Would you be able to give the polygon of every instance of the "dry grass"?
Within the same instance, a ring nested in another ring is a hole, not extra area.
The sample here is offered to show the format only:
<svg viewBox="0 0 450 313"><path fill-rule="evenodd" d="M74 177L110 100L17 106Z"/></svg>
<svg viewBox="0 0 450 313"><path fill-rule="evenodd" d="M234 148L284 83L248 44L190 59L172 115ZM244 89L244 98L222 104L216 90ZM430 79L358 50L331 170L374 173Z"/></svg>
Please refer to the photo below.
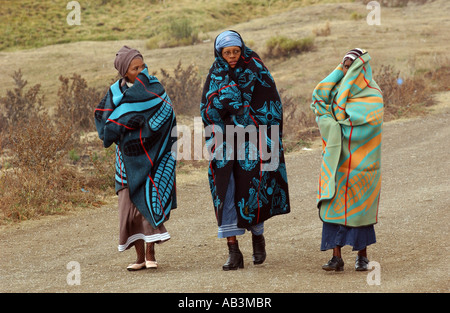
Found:
<svg viewBox="0 0 450 313"><path fill-rule="evenodd" d="M172 41L166 34L170 33L177 24L181 17L188 22L192 31L187 36L200 32L204 33L254 18L278 13L314 2L329 2L331 1L293 0L207 0L171 0L159 1L149 0L140 2L129 0L101 0L79 1L81 11L80 18L80 25L68 25L67 17L73 8L66 9L68 1L43 0L39 1L29 0L9 1L0 5L0 26L2 33L0 40L0 50L12 50L81 41L103 41L139 39L146 40L151 38L155 42L164 42L171 45L184 44L185 36ZM176 35L181 33L175 30Z"/></svg>
<svg viewBox="0 0 450 313"><path fill-rule="evenodd" d="M431 89L431 87L425 80L420 77L414 77L403 79L400 76L398 70L397 73L392 66L382 66L374 77L383 92L384 108L384 117L385 121L396 119L406 116L410 116L424 113L424 108L433 104Z"/></svg>
<svg viewBox="0 0 450 313"><path fill-rule="evenodd" d="M69 206L86 205L94 201L93 194L85 194L81 191L82 181L76 169L70 168L65 165L65 158L72 139L71 125L56 122L45 113L30 119L21 119L7 130L2 133L2 137L7 138L9 147L7 170L2 172L0 179L0 212L3 219L15 221L27 219L42 215L54 214L62 211Z"/></svg>
<svg viewBox="0 0 450 313"><path fill-rule="evenodd" d="M293 39L283 36L275 36L270 38L266 42L266 49L264 53L263 52L263 57L269 59L284 59L303 53L311 51L314 49L314 37L308 37L297 39Z"/></svg>

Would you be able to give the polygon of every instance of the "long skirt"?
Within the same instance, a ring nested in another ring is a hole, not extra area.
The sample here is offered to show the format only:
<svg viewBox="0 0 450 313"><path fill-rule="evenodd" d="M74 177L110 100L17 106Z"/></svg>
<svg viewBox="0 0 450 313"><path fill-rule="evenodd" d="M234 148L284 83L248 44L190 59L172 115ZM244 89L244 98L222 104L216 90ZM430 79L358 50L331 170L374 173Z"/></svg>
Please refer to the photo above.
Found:
<svg viewBox="0 0 450 313"><path fill-rule="evenodd" d="M162 224L155 229L150 224L141 214L132 202L129 196L129 188L124 188L118 192L119 220L119 242L118 251L124 251L132 247L137 240L143 240L147 243L155 242L156 243L162 243L170 239L170 236L163 224Z"/></svg>
<svg viewBox="0 0 450 313"><path fill-rule="evenodd" d="M372 225L361 227L346 227L346 226L328 223L323 223L322 235L321 250L322 251L335 248L337 246L342 246L349 245L353 247L352 251L358 251L362 250L371 244L376 243L376 238L375 234L374 225Z"/></svg>
<svg viewBox="0 0 450 313"><path fill-rule="evenodd" d="M234 196L235 194L235 181L233 173L231 173L224 204L223 210L222 221L222 225L218 229L218 238L224 238L241 235L245 234L246 228L239 228L237 225L237 215ZM255 235L262 235L264 231L264 221L258 224L250 227L246 229L250 231Z"/></svg>

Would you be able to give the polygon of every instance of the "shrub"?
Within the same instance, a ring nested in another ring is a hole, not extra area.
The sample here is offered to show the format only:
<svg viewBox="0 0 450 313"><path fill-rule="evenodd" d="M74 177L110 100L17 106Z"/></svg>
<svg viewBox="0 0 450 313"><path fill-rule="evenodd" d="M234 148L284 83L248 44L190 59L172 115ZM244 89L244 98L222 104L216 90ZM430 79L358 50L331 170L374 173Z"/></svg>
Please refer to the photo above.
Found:
<svg viewBox="0 0 450 313"><path fill-rule="evenodd" d="M384 109L384 114L385 120L389 120L405 116L406 115L412 115L423 112L423 106L429 106L433 104L433 100L430 92L430 88L422 78L415 77L402 79L399 76L399 72L395 71L391 65L385 66L384 65L380 67L379 72L375 72L374 78L383 93Z"/></svg>
<svg viewBox="0 0 450 313"><path fill-rule="evenodd" d="M114 178L115 174L115 144L106 149L104 149L99 139L96 145L98 152L94 151L90 153L90 163L92 166L90 169L90 175L87 175L85 182L86 186L89 190L94 190L99 189L103 191L115 188Z"/></svg>
<svg viewBox="0 0 450 313"><path fill-rule="evenodd" d="M4 220L18 221L38 216L58 213L73 206L84 206L95 202L95 192L84 192L83 188L90 176L99 177L105 177L95 170L91 173L85 173L77 167L71 166L69 160L73 163L78 162L81 158L75 146L79 144L80 138L78 131L83 128L93 124L88 120L93 120L93 107L99 102L100 93L92 88L88 88L86 82L78 75L74 74L72 78L73 84L69 85L69 79L61 77L63 84L59 91L58 108L56 118L49 115L47 110L43 109L43 97L39 96L40 86L36 85L25 92L26 83L19 69L13 76L16 86L15 90L7 90L7 96L1 99L2 109L1 119L6 122L0 133L0 139L2 163L0 167L0 222ZM109 165L113 169L113 160ZM112 178L109 184L114 183Z"/></svg>
<svg viewBox="0 0 450 313"><path fill-rule="evenodd" d="M94 114L94 110L106 91L102 89L97 89L92 87L88 87L86 80L77 74L73 74L70 78L61 76L59 78L61 85L58 91L58 99L56 105L55 117L60 121L72 125L75 133L81 130L91 131L95 129ZM72 82L70 85L70 79Z"/></svg>
<svg viewBox="0 0 450 313"><path fill-rule="evenodd" d="M169 24L167 28L167 36L161 35L159 36L157 35L147 41L146 45L147 49L164 48L182 46L186 46L194 44L199 42L198 32L191 24L190 20L183 18L181 19L172 19Z"/></svg>
<svg viewBox="0 0 450 313"><path fill-rule="evenodd" d="M12 220L20 220L27 219L44 214L53 214L61 211L64 206L86 200L93 195L83 195L80 191L80 180L76 169L64 166L64 159L71 145L71 126L63 123L54 123L48 115L45 113L37 118L20 121L6 133L9 143L11 168L3 172L0 178L0 208L4 218Z"/></svg>
<svg viewBox="0 0 450 313"><path fill-rule="evenodd" d="M447 64L443 64L443 65L434 70L431 70L425 73L424 78L428 81L431 86L431 90L434 91L450 91L450 64L448 60L448 59L446 60Z"/></svg>
<svg viewBox="0 0 450 313"><path fill-rule="evenodd" d="M314 28L312 31L312 33L316 36L329 36L331 33L330 23L329 22L325 22L327 23L322 27L324 28Z"/></svg>
<svg viewBox="0 0 450 313"><path fill-rule="evenodd" d="M294 55L299 54L303 52L311 51L314 47L314 38L308 37L296 40L287 37L281 36L276 36L270 38L266 43L266 51L264 54L265 57L274 59L290 57Z"/></svg>
<svg viewBox="0 0 450 313"><path fill-rule="evenodd" d="M15 83L15 88L12 90L7 90L6 95L0 99L0 132L9 126L17 123L20 121L27 121L36 116L41 112L44 111L44 96L39 96L40 84L37 84L25 91L25 87L28 83L23 77L20 68L17 72L16 70L12 76Z"/></svg>
<svg viewBox="0 0 450 313"><path fill-rule="evenodd" d="M171 99L176 114L191 116L199 115L199 109L202 90L203 90L202 81L199 76L197 67L193 64L191 64L187 67L183 69L181 59L173 72L173 77L168 71L161 69L161 75L159 78Z"/></svg>
<svg viewBox="0 0 450 313"><path fill-rule="evenodd" d="M309 107L310 102L307 98L301 97L295 98L289 95L284 89L280 89L279 92L283 107L283 143L287 151L290 151L295 148L303 145L318 135L317 126L312 112Z"/></svg>

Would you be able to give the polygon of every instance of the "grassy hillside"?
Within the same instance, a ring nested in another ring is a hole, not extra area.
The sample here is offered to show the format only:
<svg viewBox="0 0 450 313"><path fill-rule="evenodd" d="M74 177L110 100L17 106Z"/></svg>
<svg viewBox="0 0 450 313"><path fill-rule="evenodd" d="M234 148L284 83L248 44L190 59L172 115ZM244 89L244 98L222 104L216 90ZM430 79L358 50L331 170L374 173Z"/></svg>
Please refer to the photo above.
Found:
<svg viewBox="0 0 450 313"><path fill-rule="evenodd" d="M204 0L145 0L141 1L125 0L79 0L80 8L80 25L68 25L67 16L74 9L66 9L69 0L0 0L0 28L2 32L0 39L0 51L8 51L26 48L34 48L48 45L81 41L99 41L141 39L167 40L167 35L176 28L180 20L185 21L191 31L201 36L207 32L256 18L275 14L313 3L343 2L338 0Z"/></svg>
<svg viewBox="0 0 450 313"><path fill-rule="evenodd" d="M161 10L158 14L151 14L153 21L165 14L175 14L174 11L189 12L189 2L195 14L201 14L202 8L222 5L223 10L235 10L231 3L258 3L259 11L242 10L248 21L220 27L213 31L204 31L205 37L213 39L222 30L229 27L240 32L247 44L261 54L265 50L267 40L274 36L281 35L296 39L313 35L315 31L329 25L330 33L326 36L316 36L315 41L315 50L286 59L274 61L265 60L276 80L278 87L288 89L293 96L305 95L309 96L316 83L334 67L345 52L354 47L366 48L372 55L374 68L384 65L392 65L404 76L419 74L439 66L444 63L449 46L447 30L450 25L448 15L450 2L446 0L438 0L422 5L411 5L397 8L381 7L381 26L371 26L366 23L367 10L365 5L358 1L346 3L329 3L298 7L301 3L326 1L305 1L281 0L277 1L197 0L198 7L191 5L195 1L181 0L166 0L149 6L142 11ZM64 1L43 0L34 5L42 10L42 14L44 4L53 5L53 16L57 15L55 6L62 7L61 21L57 22L56 18L39 19L39 23L60 24L60 28L47 26L54 32L66 32L75 37L52 35L39 36L42 46L45 40L56 42L64 40L70 41L80 39L84 29L90 41L76 42L23 50L19 45L6 49L14 51L0 51L0 85L0 97L5 95L6 90L14 88L14 83L11 77L16 70L22 69L24 77L30 85L39 84L46 95L46 104L51 106L58 90L60 75L69 76L76 72L85 78L90 86L98 87L107 85L116 74L113 64L115 52L124 44L132 45L141 51L151 69L157 71L162 68L173 70L180 59L184 65L195 63L201 77L205 76L213 58L211 41L189 46L148 50L147 45L149 37L137 33L134 22L140 18L132 18L131 26L115 21L116 14L124 19L130 15L120 13L123 8L115 3L128 3L131 8L134 2L128 0L108 1L110 9L101 8L102 0L80 1L83 8L81 25L69 27L65 21L67 12ZM19 9L27 3L32 6L34 1L8 1L0 6L2 11L1 30L7 28L19 38L19 31L11 26L21 20L11 14L3 15L4 11ZM94 41L95 36L99 37L114 33L111 28L119 24L132 30L116 32L122 40ZM106 23L97 31L88 33L90 23L100 23L100 19ZM210 11L210 22L221 11L217 8ZM87 7L102 13L87 14ZM38 23L38 19L29 19L29 24ZM100 30L109 28L102 36ZM34 39L33 45L38 46L38 40ZM8 42L2 34L0 40ZM256 18L257 14L267 16ZM127 39L135 36L141 39ZM278 11L282 13L266 15ZM236 18L224 15L228 19ZM140 12L132 16L140 16Z"/></svg>

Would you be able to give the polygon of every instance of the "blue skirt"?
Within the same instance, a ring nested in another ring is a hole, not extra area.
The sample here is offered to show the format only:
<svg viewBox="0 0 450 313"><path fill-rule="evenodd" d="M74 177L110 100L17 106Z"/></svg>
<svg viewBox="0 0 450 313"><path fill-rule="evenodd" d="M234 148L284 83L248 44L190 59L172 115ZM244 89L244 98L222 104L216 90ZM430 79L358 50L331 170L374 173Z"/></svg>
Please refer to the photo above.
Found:
<svg viewBox="0 0 450 313"><path fill-rule="evenodd" d="M371 244L376 243L376 239L375 234L374 225L372 225L361 227L346 227L346 226L328 223L323 223L322 235L321 250L322 251L335 248L337 246L342 246L349 245L353 247L353 251L357 251L362 250Z"/></svg>
<svg viewBox="0 0 450 313"><path fill-rule="evenodd" d="M231 173L223 208L222 219L222 225L218 229L218 238L224 238L241 235L245 233L246 229L242 228L238 228L237 223L237 215L234 196L235 194L235 182L233 173ZM255 225L248 228L254 235L259 235L263 234L264 230L264 222Z"/></svg>

